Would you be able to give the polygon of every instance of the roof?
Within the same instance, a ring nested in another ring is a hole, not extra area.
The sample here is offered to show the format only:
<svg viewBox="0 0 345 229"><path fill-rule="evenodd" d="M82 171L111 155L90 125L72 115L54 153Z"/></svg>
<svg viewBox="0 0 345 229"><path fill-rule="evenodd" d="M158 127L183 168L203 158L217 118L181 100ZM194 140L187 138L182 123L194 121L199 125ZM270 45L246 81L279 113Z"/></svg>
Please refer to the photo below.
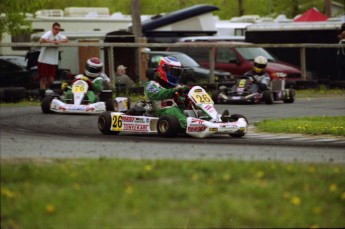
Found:
<svg viewBox="0 0 345 229"><path fill-rule="evenodd" d="M191 7L186 8L161 16L156 17L146 20L142 22L142 31L147 31L156 29L160 27L165 26L170 24L188 19L197 16L217 10L219 10L220 9L216 6L202 4L200 5L195 5Z"/></svg>
<svg viewBox="0 0 345 229"><path fill-rule="evenodd" d="M310 22L321 21L325 21L329 18L328 17L320 12L314 7L312 7L301 15L297 17L297 18L292 21L297 22Z"/></svg>

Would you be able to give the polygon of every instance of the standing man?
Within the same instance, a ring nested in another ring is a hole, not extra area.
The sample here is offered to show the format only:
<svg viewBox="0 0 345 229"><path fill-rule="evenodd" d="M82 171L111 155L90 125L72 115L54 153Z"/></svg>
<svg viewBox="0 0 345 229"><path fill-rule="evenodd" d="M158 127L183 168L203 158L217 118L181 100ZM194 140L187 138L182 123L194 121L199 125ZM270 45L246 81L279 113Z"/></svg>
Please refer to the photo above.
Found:
<svg viewBox="0 0 345 229"><path fill-rule="evenodd" d="M56 68L58 64L59 58L58 43L68 43L68 38L60 33L61 27L59 23L55 22L52 26L52 30L47 32L42 35L39 41L41 43L51 43L56 45L53 47L42 47L38 59L38 71L40 83L40 89L39 94L41 99L45 97L45 92L52 84L54 80L56 73Z"/></svg>

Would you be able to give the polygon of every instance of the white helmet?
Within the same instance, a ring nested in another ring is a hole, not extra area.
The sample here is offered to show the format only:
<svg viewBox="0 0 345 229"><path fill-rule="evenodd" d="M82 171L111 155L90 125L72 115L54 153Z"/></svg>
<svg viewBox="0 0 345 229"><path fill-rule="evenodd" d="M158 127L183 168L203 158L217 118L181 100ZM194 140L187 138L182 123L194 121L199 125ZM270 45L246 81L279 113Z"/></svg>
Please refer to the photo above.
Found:
<svg viewBox="0 0 345 229"><path fill-rule="evenodd" d="M254 60L253 68L256 73L262 73L265 69L267 65L267 59L263 56L257 56Z"/></svg>
<svg viewBox="0 0 345 229"><path fill-rule="evenodd" d="M103 63L102 62L99 58L95 57L94 57L87 59L85 70L85 75L89 77L90 78L95 78L101 75L103 67Z"/></svg>

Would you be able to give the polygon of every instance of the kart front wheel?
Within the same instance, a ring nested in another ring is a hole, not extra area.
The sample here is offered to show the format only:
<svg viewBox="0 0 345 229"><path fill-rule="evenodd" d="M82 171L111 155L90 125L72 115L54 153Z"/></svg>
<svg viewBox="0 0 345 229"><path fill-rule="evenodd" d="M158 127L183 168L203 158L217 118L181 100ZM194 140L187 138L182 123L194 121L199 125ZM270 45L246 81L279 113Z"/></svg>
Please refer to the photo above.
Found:
<svg viewBox="0 0 345 229"><path fill-rule="evenodd" d="M53 113L50 108L52 101L54 97L52 96L46 96L46 97L42 99L41 104L41 109L44 114L46 114Z"/></svg>
<svg viewBox="0 0 345 229"><path fill-rule="evenodd" d="M166 115L168 116L162 116L158 119L157 126L157 130L159 135L163 137L168 137L173 138L171 137L176 137L180 131L180 125L178 119L174 116Z"/></svg>
<svg viewBox="0 0 345 229"><path fill-rule="evenodd" d="M215 104L220 104L221 102L221 100L219 98L219 93L221 93L217 90L215 90L214 92L213 90L211 97Z"/></svg>
<svg viewBox="0 0 345 229"><path fill-rule="evenodd" d="M295 90L293 89L286 89L285 91L286 95L285 93L285 98L283 100L284 103L293 103L295 99Z"/></svg>
<svg viewBox="0 0 345 229"><path fill-rule="evenodd" d="M230 116L230 120L229 121L231 122L235 122L240 118L246 119L244 120L248 123L247 124L248 127L249 123L246 117L240 114L233 114ZM238 131L237 133L228 134L232 137L238 138L242 137L246 134L246 130L242 131Z"/></svg>
<svg viewBox="0 0 345 229"><path fill-rule="evenodd" d="M111 112L107 111L105 112L103 112L98 118L98 127L102 134L106 135L110 135L112 134L116 135L120 133L119 131L111 131L112 120L111 116Z"/></svg>
<svg viewBox="0 0 345 229"><path fill-rule="evenodd" d="M267 104L273 104L274 98L273 92L270 90L266 90L264 91L263 92L263 99L266 105Z"/></svg>

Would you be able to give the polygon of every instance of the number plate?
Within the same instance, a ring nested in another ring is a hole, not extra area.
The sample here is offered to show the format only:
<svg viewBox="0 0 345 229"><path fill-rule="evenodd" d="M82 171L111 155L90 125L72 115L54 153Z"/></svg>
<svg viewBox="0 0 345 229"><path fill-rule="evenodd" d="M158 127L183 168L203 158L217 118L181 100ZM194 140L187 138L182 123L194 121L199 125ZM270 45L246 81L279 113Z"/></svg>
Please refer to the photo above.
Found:
<svg viewBox="0 0 345 229"><path fill-rule="evenodd" d="M116 131L121 131L122 129L123 124L122 121L122 116L120 115L112 115L112 121L111 130Z"/></svg>
<svg viewBox="0 0 345 229"><path fill-rule="evenodd" d="M198 102L196 103L203 104L212 104L214 103L210 96L208 94L203 92L199 92L199 93L195 91L196 92L192 94L193 99L196 101Z"/></svg>
<svg viewBox="0 0 345 229"><path fill-rule="evenodd" d="M245 86L246 80L245 79L241 79L238 86L239 88L243 88Z"/></svg>
<svg viewBox="0 0 345 229"><path fill-rule="evenodd" d="M86 93L87 89L87 87L84 82L80 81L78 81L74 83L72 87L72 93Z"/></svg>

